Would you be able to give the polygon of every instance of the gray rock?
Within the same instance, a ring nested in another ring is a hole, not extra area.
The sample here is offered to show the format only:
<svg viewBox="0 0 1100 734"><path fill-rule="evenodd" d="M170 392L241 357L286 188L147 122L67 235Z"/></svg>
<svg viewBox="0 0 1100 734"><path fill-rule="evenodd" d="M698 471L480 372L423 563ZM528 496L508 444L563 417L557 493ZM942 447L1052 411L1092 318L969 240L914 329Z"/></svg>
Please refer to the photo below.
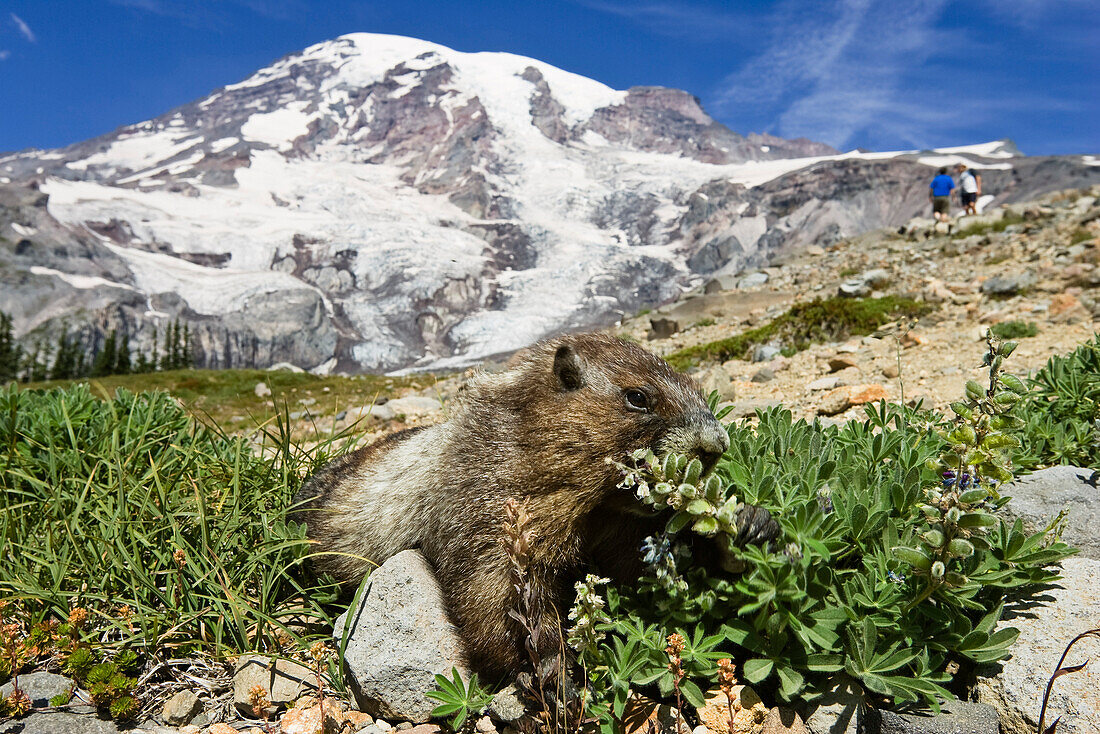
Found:
<svg viewBox="0 0 1100 734"><path fill-rule="evenodd" d="M1044 690L1065 648L1076 635L1096 627L1100 616L1100 560L1073 557L1063 561L1063 578L1055 588L1045 593L1052 599L1045 605L1023 610L1017 616L1001 622L998 627L1012 626L1020 630L1020 636L1011 648L1012 657L998 666L988 666L977 671L979 676L976 687L977 701L993 706L998 712L1004 734L1032 734L1036 732ZM1095 734L1100 731L1100 666L1093 664L1078 672L1062 676L1055 681L1049 701L1046 721L1048 725L1060 715L1059 734ZM1086 638L1075 646L1064 664L1074 665L1100 657L1100 640Z"/></svg>
<svg viewBox="0 0 1100 734"><path fill-rule="evenodd" d="M842 297L851 298L862 298L870 296L873 289L860 278L847 280L838 287L838 295Z"/></svg>
<svg viewBox="0 0 1100 734"><path fill-rule="evenodd" d="M842 676L834 679L835 683L829 693L818 699L810 706L805 706L801 712L805 724L812 734L856 734L859 725L858 714L864 699L859 687L853 684L847 677Z"/></svg>
<svg viewBox="0 0 1100 734"><path fill-rule="evenodd" d="M713 391L717 391L722 400L732 400L735 396L735 387L729 374L723 367L715 365L699 373L696 378L705 395L709 395Z"/></svg>
<svg viewBox="0 0 1100 734"><path fill-rule="evenodd" d="M118 734L119 730L114 722L101 720L93 715L84 715L62 712L45 712L43 713L33 713L21 719L15 719L0 723L0 734Z"/></svg>
<svg viewBox="0 0 1100 734"><path fill-rule="evenodd" d="M188 690L182 690L173 695L164 705L162 712L162 717L167 724L174 726L179 726L187 724L196 716L202 712L203 706L197 695Z"/></svg>
<svg viewBox="0 0 1100 734"><path fill-rule="evenodd" d="M773 370L767 367L762 367L751 377L751 381L755 383L762 383L770 381L775 378L775 374Z"/></svg>
<svg viewBox="0 0 1100 734"><path fill-rule="evenodd" d="M254 392L257 397L269 397L272 393L269 387L262 381L257 383L254 389Z"/></svg>
<svg viewBox="0 0 1100 734"><path fill-rule="evenodd" d="M425 697L426 693L435 689L434 674L449 674L454 666L465 679L468 675L462 643L446 612L439 586L430 567L419 552L410 550L395 555L373 572L357 609L350 610L337 620L333 637L340 640L346 624L350 625L343 662L350 688L360 709L377 716L420 723L427 722L436 703Z"/></svg>
<svg viewBox="0 0 1100 734"><path fill-rule="evenodd" d="M864 719L863 730L882 734L1000 734L1000 725L997 712L992 706L961 701L952 701L944 704L939 715L904 713L868 708Z"/></svg>
<svg viewBox="0 0 1100 734"><path fill-rule="evenodd" d="M49 706L50 699L58 695L71 693L73 686L73 681L65 676L47 672L36 672L18 676L18 683L21 690L29 697L34 708L43 708ZM0 698L5 698L11 694L14 689L14 684L10 681L0 687Z"/></svg>
<svg viewBox="0 0 1100 734"><path fill-rule="evenodd" d="M263 688L271 704L277 708L286 706L292 703L305 693L316 688L316 674L308 668L292 661L283 659L271 659L258 655L243 655L238 659L235 669L233 681L234 704L238 712L249 718L255 718L250 701L250 690L257 685Z"/></svg>
<svg viewBox="0 0 1100 734"><path fill-rule="evenodd" d="M768 282L769 278L768 274L763 272L755 272L744 276L737 283L737 287L740 289L744 289L758 286L766 284Z"/></svg>
<svg viewBox="0 0 1100 734"><path fill-rule="evenodd" d="M495 721L507 724L519 720L526 711L526 706L516 685L510 684L495 694L487 710L488 715Z"/></svg>
<svg viewBox="0 0 1100 734"><path fill-rule="evenodd" d="M1034 274L1028 272L1018 275L993 277L988 279L981 284L981 292L987 295L1004 297L1016 295L1031 286L1036 282Z"/></svg>
<svg viewBox="0 0 1100 734"><path fill-rule="evenodd" d="M752 355L752 361L755 363L764 362L768 362L781 354L781 348L769 344L767 345L760 345L755 348Z"/></svg>
<svg viewBox="0 0 1100 734"><path fill-rule="evenodd" d="M408 396L390 400L383 406L374 406L374 412L377 416L387 411L392 415L404 415L408 417L420 417L439 412L443 409L439 399L419 396Z"/></svg>
<svg viewBox="0 0 1100 734"><path fill-rule="evenodd" d="M649 340L668 338L680 330L680 325L676 320L662 317L651 317L650 322L650 329L646 335Z"/></svg>
<svg viewBox="0 0 1100 734"><path fill-rule="evenodd" d="M190 725L203 728L213 723L212 717L210 713L205 711L198 714L190 720Z"/></svg>
<svg viewBox="0 0 1100 734"><path fill-rule="evenodd" d="M1068 466L1055 466L1018 478L1011 483L1000 488L1000 493L1013 499L1000 511L1009 519L1021 518L1028 532L1040 530L1063 509L1069 510L1062 540L1081 549L1082 556L1100 560L1100 474L1093 469Z"/></svg>
<svg viewBox="0 0 1100 734"><path fill-rule="evenodd" d="M833 376L826 376L813 381L806 385L806 389L810 391L815 391L830 390L836 388L840 383L840 378Z"/></svg>

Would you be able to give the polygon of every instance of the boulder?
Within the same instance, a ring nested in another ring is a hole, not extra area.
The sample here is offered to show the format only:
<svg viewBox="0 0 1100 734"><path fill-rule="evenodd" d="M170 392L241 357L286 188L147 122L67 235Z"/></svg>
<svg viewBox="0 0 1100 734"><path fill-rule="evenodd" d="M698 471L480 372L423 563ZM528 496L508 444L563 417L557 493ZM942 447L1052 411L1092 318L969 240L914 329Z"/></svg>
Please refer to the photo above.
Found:
<svg viewBox="0 0 1100 734"><path fill-rule="evenodd" d="M830 373L837 372L841 370L853 367L858 367L858 363L857 360L850 356L836 356L828 360L829 369Z"/></svg>
<svg viewBox="0 0 1100 734"><path fill-rule="evenodd" d="M844 675L833 679L833 684L827 688L829 692L823 696L814 700L812 704L805 704L800 712L807 727L812 734L856 734L859 726L859 710L863 706L864 698L861 688Z"/></svg>
<svg viewBox="0 0 1100 734"><path fill-rule="evenodd" d="M774 707L767 712L760 734L809 734L809 730L798 713L791 709Z"/></svg>
<svg viewBox="0 0 1100 734"><path fill-rule="evenodd" d="M30 698L33 708L44 708L50 706L49 700L56 696L71 693L74 685L72 680L64 676L47 672L35 672L18 676L19 688ZM0 698L7 698L14 689L14 683L10 681L0 687Z"/></svg>
<svg viewBox="0 0 1100 734"><path fill-rule="evenodd" d="M380 415L387 412L392 416L403 415L407 417L421 417L442 411L442 405L438 399L413 395L390 400L382 406L374 406L374 411Z"/></svg>
<svg viewBox="0 0 1100 734"><path fill-rule="evenodd" d="M279 708L287 706L295 701L306 692L316 688L316 673L310 669L293 661L284 659L272 659L259 655L241 655L236 663L233 681L234 704L238 712L248 718L258 718L251 705L251 690L258 685L263 691L272 706Z"/></svg>
<svg viewBox="0 0 1100 734"><path fill-rule="evenodd" d="M1035 532L1041 529L1063 509L1068 511L1062 539L1081 550L1082 556L1100 560L1100 472L1092 469L1069 466L1055 466L1018 478L999 489L1000 494L1013 498L1000 512L1009 520L1021 517L1028 532Z"/></svg>
<svg viewBox="0 0 1100 734"><path fill-rule="evenodd" d="M715 365L704 370L695 377L705 395L709 395L711 391L717 391L722 400L734 400L736 393L735 386L729 374L723 367Z"/></svg>
<svg viewBox="0 0 1100 734"><path fill-rule="evenodd" d="M761 368L751 377L751 381L755 383L763 383L771 381L775 378L775 372L769 367L766 366Z"/></svg>
<svg viewBox="0 0 1100 734"><path fill-rule="evenodd" d="M863 384L837 387L823 395L818 406L818 413L826 416L840 414L851 407L886 399L887 395L885 388L877 384Z"/></svg>
<svg viewBox="0 0 1100 734"><path fill-rule="evenodd" d="M698 720L705 725L708 731L717 734L751 734L757 731L767 717L768 710L755 690L747 686L741 685L733 687L733 728L729 727L730 719L730 709L729 700L721 690L715 691L707 696L703 707L696 710Z"/></svg>
<svg viewBox="0 0 1100 734"><path fill-rule="evenodd" d="M271 396L272 392L269 387L265 383L261 381L256 384L254 388L254 393L256 396L261 398Z"/></svg>
<svg viewBox="0 0 1100 734"><path fill-rule="evenodd" d="M164 705L162 711L162 717L166 723L172 726L179 726L187 724L203 710L202 703L196 694L188 690L182 690L173 695Z"/></svg>
<svg viewBox="0 0 1100 734"><path fill-rule="evenodd" d="M487 710L488 715L494 720L505 724L509 724L519 720L527 710L519 690L515 684L510 684L495 694Z"/></svg>
<svg viewBox="0 0 1100 734"><path fill-rule="evenodd" d="M993 277L986 280L981 284L981 292L986 295L1004 297L1016 295L1034 285L1036 279L1033 273L1027 272L1019 275Z"/></svg>
<svg viewBox="0 0 1100 734"><path fill-rule="evenodd" d="M781 355L781 349L774 345L769 344L765 345L757 345L753 351L752 358L752 362L757 363L770 361Z"/></svg>
<svg viewBox="0 0 1100 734"><path fill-rule="evenodd" d="M372 573L357 608L349 610L337 620L333 638L340 641L345 625L349 628L343 662L349 686L359 708L377 717L426 723L437 704L424 694L435 689L434 674L450 674L453 666L467 679L466 655L456 629L448 617L439 586L429 565L418 551L408 550L393 556Z"/></svg>
<svg viewBox="0 0 1100 734"><path fill-rule="evenodd" d="M1037 730L1044 691L1065 648L1075 636L1098 626L1100 618L1100 559L1072 557L1062 562L1063 577L1058 586L1046 593L1052 599L1044 606L1030 607L999 623L998 629L1009 625L1021 631L1011 650L1012 657L999 665L979 667L976 691L978 701L992 706L998 711L1003 734L1034 734ZM1094 662L1079 672L1063 675L1054 682L1047 710L1046 725L1061 716L1058 734L1094 734L1100 731L1100 667L1094 663L1100 656L1100 640L1088 637L1076 644L1064 665L1078 665L1091 658Z"/></svg>
<svg viewBox="0 0 1100 734"><path fill-rule="evenodd" d="M831 390L838 387L840 381L838 377L834 376L825 376L811 382L804 387L809 391L814 391Z"/></svg>
<svg viewBox="0 0 1100 734"><path fill-rule="evenodd" d="M680 331L680 325L676 320L662 317L655 317L650 319L650 329L647 334L648 340L663 339L667 338Z"/></svg>
<svg viewBox="0 0 1100 734"><path fill-rule="evenodd" d="M1000 725L997 712L991 705L961 701L951 701L942 705L940 714L933 715L929 712L923 715L914 713L905 713L869 708L863 718L863 729L881 734L1000 734Z"/></svg>
<svg viewBox="0 0 1100 734"><path fill-rule="evenodd" d="M864 298L870 296L873 290L870 285L866 283L860 278L854 278L840 284L837 292L838 296L848 298Z"/></svg>
<svg viewBox="0 0 1100 734"><path fill-rule="evenodd" d="M755 272L744 276L737 281L737 288L744 289L750 288L766 284L769 279L768 274L763 272Z"/></svg>

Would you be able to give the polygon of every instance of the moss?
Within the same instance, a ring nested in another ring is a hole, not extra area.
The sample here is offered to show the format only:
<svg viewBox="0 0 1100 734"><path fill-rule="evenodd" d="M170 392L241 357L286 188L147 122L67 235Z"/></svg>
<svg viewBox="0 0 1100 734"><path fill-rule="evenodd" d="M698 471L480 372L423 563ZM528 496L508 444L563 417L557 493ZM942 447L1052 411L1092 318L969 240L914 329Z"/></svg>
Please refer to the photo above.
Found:
<svg viewBox="0 0 1100 734"><path fill-rule="evenodd" d="M1088 230L1082 227L1078 227L1072 234L1069 241L1070 246L1094 239L1094 235Z"/></svg>
<svg viewBox="0 0 1100 734"><path fill-rule="evenodd" d="M735 358L746 359L754 346L776 341L788 355L801 350L814 343L841 339L870 333L883 324L902 317L916 318L929 312L932 306L914 300L895 296L886 296L881 298L859 299L832 298L815 300L793 306L786 312L767 324L728 338L679 350L665 358L675 367L682 370L703 361L722 361Z"/></svg>
<svg viewBox="0 0 1100 734"><path fill-rule="evenodd" d="M990 329L995 337L1004 340L1012 340L1022 338L1035 337L1038 333L1038 326L1034 323L1015 320L993 324Z"/></svg>

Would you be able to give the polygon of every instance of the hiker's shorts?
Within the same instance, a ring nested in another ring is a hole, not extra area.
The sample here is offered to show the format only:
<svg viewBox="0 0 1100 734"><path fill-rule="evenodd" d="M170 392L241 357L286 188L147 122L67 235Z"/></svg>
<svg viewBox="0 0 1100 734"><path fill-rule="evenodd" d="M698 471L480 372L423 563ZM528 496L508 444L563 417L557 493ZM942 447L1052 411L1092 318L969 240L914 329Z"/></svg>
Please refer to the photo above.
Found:
<svg viewBox="0 0 1100 734"><path fill-rule="evenodd" d="M945 214L949 213L949 196L937 196L933 198L933 212L939 214Z"/></svg>

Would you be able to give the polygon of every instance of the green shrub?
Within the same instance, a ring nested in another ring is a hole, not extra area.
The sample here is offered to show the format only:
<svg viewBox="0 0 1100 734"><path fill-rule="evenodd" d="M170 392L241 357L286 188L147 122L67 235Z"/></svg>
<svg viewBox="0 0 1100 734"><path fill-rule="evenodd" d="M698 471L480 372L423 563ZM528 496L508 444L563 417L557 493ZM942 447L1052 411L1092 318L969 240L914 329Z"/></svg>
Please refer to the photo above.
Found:
<svg viewBox="0 0 1100 734"><path fill-rule="evenodd" d="M753 347L777 341L789 353L804 349L813 343L843 339L856 335L868 334L889 321L901 318L916 318L931 310L927 304L895 296L886 296L881 298L867 299L828 298L794 305L786 312L767 324L728 338L679 350L665 358L675 367L682 370L702 361L721 361L748 358Z"/></svg>
<svg viewBox="0 0 1100 734"><path fill-rule="evenodd" d="M65 620L75 606L87 609L94 619L98 635L143 652L167 647L221 654L276 647L275 634L294 622L293 634L302 634L301 622L329 620L322 605L335 595L332 583L306 581L298 564L309 550L303 529L283 517L305 470L324 459L327 444L307 453L288 440L284 418L267 431L266 458L259 457L247 439L230 437L196 423L167 393L133 394L120 389L112 400L95 399L86 385L47 391L0 390L0 558L0 598L19 600L32 625L51 618Z"/></svg>
<svg viewBox="0 0 1100 734"><path fill-rule="evenodd" d="M698 463L679 457L635 456L636 465L625 469L624 487L633 488L644 502L673 509L665 534L648 540L644 557L652 572L634 588L607 589L607 620L596 625L606 638L572 635L585 668L591 707L606 732L618 725L629 691L650 683L667 697L675 691L697 707L714 683L719 659L737 659L743 679L784 700L810 700L830 690L832 676L847 675L881 700L925 702L934 707L951 696L955 672L1005 658L1018 632L1011 628L995 629L1006 604L1030 598L1059 577L1049 566L1075 552L1048 531L1026 534L1020 522L1009 524L992 514L1009 500L998 495L996 486L1011 478L1007 456L1018 443L1011 435L1023 422L1009 413L1027 391L1021 380L1000 373L1001 363L1015 345L1007 344L989 350L990 387L968 384L966 399L953 404L954 419L883 404L867 408L865 420L835 427L795 420L781 407L757 412L757 423L730 424L731 447L710 477L702 474ZM736 514L742 502L768 507L782 527L781 538L768 547L735 548ZM740 575L714 574L692 562L692 547L702 542L719 543L745 571ZM603 611L585 587L570 617L580 623ZM674 632L684 638L678 666L685 676L680 680L670 671L666 640Z"/></svg>
<svg viewBox="0 0 1100 734"><path fill-rule="evenodd" d="M1021 431L1022 447L1014 458L1021 467L1029 469L1055 464L1069 464L1100 469L1100 333L1065 357L1054 355L1028 382L1031 388L1026 401L1017 406L1015 414L1025 422Z"/></svg>
<svg viewBox="0 0 1100 734"><path fill-rule="evenodd" d="M1011 321L1001 322L991 326L990 330L996 338L1009 340L1033 337L1038 334L1038 328L1035 323L1015 320Z"/></svg>

